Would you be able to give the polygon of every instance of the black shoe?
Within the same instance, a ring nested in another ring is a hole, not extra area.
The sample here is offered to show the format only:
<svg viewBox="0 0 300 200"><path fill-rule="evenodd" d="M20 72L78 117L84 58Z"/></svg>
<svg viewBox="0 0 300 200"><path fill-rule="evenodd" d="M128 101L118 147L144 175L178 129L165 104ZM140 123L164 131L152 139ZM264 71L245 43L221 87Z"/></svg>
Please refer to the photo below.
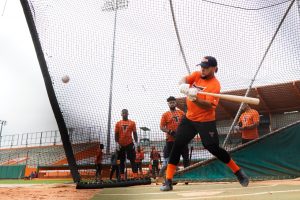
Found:
<svg viewBox="0 0 300 200"><path fill-rule="evenodd" d="M163 191L169 191L173 190L173 186L172 181L171 179L167 179L164 184L164 185L160 187L160 190Z"/></svg>
<svg viewBox="0 0 300 200"><path fill-rule="evenodd" d="M235 173L236 176L239 182L243 187L247 187L249 183L249 179L248 177L242 169L241 169Z"/></svg>

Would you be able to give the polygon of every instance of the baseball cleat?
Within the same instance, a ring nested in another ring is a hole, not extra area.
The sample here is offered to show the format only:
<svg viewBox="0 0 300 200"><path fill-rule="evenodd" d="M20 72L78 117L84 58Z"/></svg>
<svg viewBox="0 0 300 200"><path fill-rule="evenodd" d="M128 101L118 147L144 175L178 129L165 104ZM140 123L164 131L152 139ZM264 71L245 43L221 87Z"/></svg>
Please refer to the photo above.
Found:
<svg viewBox="0 0 300 200"><path fill-rule="evenodd" d="M236 176L239 182L243 187L247 187L249 183L249 179L248 177L242 169L241 169L235 173Z"/></svg>

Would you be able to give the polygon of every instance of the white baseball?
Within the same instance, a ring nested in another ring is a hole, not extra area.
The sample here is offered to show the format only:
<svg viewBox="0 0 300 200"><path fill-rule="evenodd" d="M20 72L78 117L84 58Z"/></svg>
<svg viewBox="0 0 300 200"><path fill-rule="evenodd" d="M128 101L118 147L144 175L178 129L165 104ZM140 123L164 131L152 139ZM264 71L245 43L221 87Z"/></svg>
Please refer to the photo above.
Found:
<svg viewBox="0 0 300 200"><path fill-rule="evenodd" d="M68 75L66 75L62 77L62 82L64 83L68 83L70 79Z"/></svg>

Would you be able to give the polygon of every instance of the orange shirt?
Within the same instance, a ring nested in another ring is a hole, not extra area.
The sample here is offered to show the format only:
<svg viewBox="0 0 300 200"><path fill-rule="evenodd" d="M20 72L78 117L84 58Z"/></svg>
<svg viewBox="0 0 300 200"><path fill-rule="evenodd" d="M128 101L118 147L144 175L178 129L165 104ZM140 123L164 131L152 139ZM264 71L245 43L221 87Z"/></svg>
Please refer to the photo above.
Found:
<svg viewBox="0 0 300 200"><path fill-rule="evenodd" d="M132 134L134 132L136 132L136 125L134 121L130 120L121 120L116 124L115 129L115 133L117 134L118 132L119 136L119 144L122 146L126 146L132 143L133 143Z"/></svg>
<svg viewBox="0 0 300 200"><path fill-rule="evenodd" d="M156 150L152 150L150 154L150 158L153 160L159 160L161 157L158 151Z"/></svg>
<svg viewBox="0 0 300 200"><path fill-rule="evenodd" d="M102 150L97 150L97 156L96 154L95 164L101 164L102 162L103 157L103 153Z"/></svg>
<svg viewBox="0 0 300 200"><path fill-rule="evenodd" d="M160 122L160 126L162 127L166 127L166 129L174 131L176 131L176 130L182 119L185 113L183 111L175 109L177 110L173 111L168 111L163 114ZM166 134L166 138L167 142L170 142L175 140L173 136L172 136L167 133Z"/></svg>
<svg viewBox="0 0 300 200"><path fill-rule="evenodd" d="M252 125L259 122L259 115L257 111L253 109L249 109L251 110L246 111L240 115L239 121L242 125L242 127L243 127L247 126ZM257 128L249 130L242 130L242 138L247 139L255 139L259 137Z"/></svg>
<svg viewBox="0 0 300 200"><path fill-rule="evenodd" d="M186 117L191 120L193 121L202 122L214 121L215 119L215 110L218 104L219 100L220 99L215 97L199 94L198 93L197 97L210 102L214 106L210 109L204 109L198 106L193 102L187 99L186 101L187 105L187 110ZM192 87L196 88L200 91L214 93L220 94L220 84L216 77L207 80L201 78L201 72L199 71L195 71L197 72L194 72L190 75L185 77L188 84Z"/></svg>
<svg viewBox="0 0 300 200"><path fill-rule="evenodd" d="M141 162L144 158L144 152L142 151L138 152L140 151L136 151L136 158L135 162Z"/></svg>

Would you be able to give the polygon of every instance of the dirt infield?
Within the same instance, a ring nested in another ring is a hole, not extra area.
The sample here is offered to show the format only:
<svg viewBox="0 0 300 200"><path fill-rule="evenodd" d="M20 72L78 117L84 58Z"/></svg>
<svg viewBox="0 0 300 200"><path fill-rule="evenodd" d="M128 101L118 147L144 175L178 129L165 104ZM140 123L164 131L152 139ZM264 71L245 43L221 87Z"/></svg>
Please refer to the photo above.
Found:
<svg viewBox="0 0 300 200"><path fill-rule="evenodd" d="M0 200L29 200L64 200L68 199L69 200L87 200L92 198L96 193L100 191L100 189L94 190L95 189L83 190L76 190L74 184L18 184L14 184L10 185L4 184L0 184Z"/></svg>

